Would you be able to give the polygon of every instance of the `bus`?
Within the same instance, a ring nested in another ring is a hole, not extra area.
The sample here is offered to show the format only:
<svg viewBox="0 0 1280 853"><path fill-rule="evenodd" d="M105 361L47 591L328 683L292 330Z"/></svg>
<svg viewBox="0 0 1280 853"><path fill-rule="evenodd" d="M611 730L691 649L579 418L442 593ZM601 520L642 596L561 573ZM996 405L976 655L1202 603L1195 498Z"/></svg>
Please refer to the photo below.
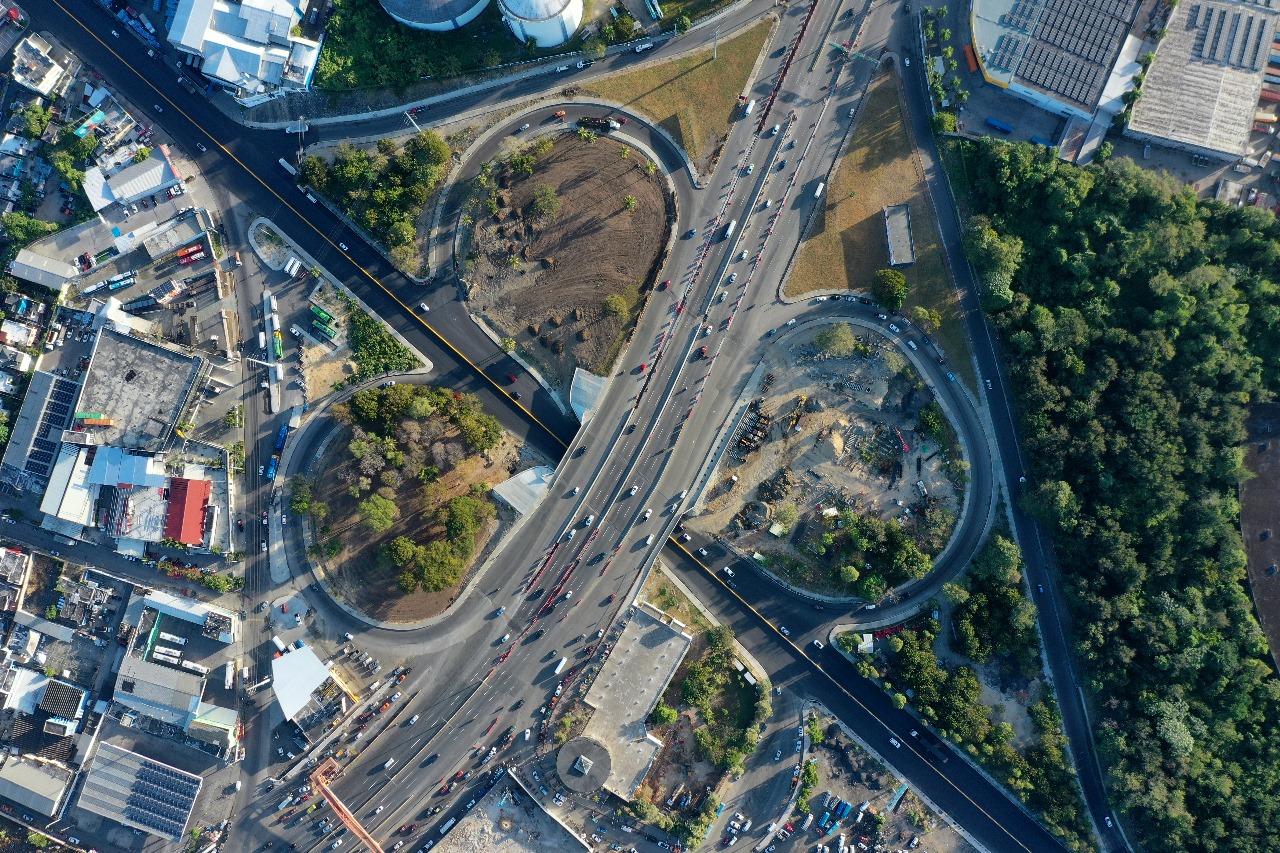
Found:
<svg viewBox="0 0 1280 853"><path fill-rule="evenodd" d="M274 452L278 453L282 452L286 443L289 432L289 428L288 424L283 424L277 434L274 446Z"/></svg>
<svg viewBox="0 0 1280 853"><path fill-rule="evenodd" d="M273 455L270 459L266 471L266 477L270 480L274 480L277 473L280 461L280 457L277 455Z"/></svg>
<svg viewBox="0 0 1280 853"><path fill-rule="evenodd" d="M194 663L190 661L183 661L181 665L184 668L203 676L208 674L209 668L200 664Z"/></svg>
<svg viewBox="0 0 1280 853"><path fill-rule="evenodd" d="M187 642L186 638L164 632L160 632L159 638L164 641L180 646L185 646Z"/></svg>
<svg viewBox="0 0 1280 853"><path fill-rule="evenodd" d="M290 174L294 176L298 175L296 168L282 157L278 162L282 168L286 170Z"/></svg>
<svg viewBox="0 0 1280 853"><path fill-rule="evenodd" d="M329 340L333 340L336 336L336 330L326 326L323 322L318 319L313 321L313 327L324 337Z"/></svg>
<svg viewBox="0 0 1280 853"><path fill-rule="evenodd" d="M316 317L323 321L326 326L336 326L336 322L333 316L317 305L313 304L311 306L311 310Z"/></svg>

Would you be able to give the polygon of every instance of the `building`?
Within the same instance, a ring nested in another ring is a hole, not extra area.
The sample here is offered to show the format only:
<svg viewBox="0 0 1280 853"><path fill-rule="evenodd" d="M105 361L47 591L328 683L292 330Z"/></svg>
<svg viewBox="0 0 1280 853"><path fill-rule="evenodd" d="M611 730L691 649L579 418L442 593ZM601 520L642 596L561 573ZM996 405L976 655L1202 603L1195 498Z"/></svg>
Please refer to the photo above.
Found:
<svg viewBox="0 0 1280 853"><path fill-rule="evenodd" d="M59 453L59 445L62 434L70 425L74 406L80 387L76 382L42 371L36 371L32 376L26 395L11 428L10 438L0 465L0 479L21 490L43 491Z"/></svg>
<svg viewBox="0 0 1280 853"><path fill-rule="evenodd" d="M285 718L292 721L298 720L313 703L313 693L330 678L330 671L309 646L275 657L271 663L274 693Z"/></svg>
<svg viewBox="0 0 1280 853"><path fill-rule="evenodd" d="M60 64L51 56L52 46L37 34L31 33L15 46L13 71L12 76L14 82L44 97L53 99L62 95L73 79L67 68Z"/></svg>
<svg viewBox="0 0 1280 853"><path fill-rule="evenodd" d="M300 37L303 0L245 0L239 4L223 0L180 0L169 34L170 43L187 55L189 63L238 97L267 94L275 90L307 88L320 54L320 43Z"/></svg>
<svg viewBox="0 0 1280 853"><path fill-rule="evenodd" d="M174 667L151 662L132 656L126 656L120 667L114 697L115 702L148 717L186 730L197 717L204 688L204 680L201 675Z"/></svg>
<svg viewBox="0 0 1280 853"><path fill-rule="evenodd" d="M1090 121L1101 106L1111 113L1119 113L1123 106L1110 100L1103 104L1105 91L1117 101L1136 69L1122 69L1117 76L1118 90L1108 85L1126 44L1135 57L1141 41L1128 36L1140 6L1139 0L973 0L969 13L975 57L986 80L1051 113Z"/></svg>
<svg viewBox="0 0 1280 853"><path fill-rule="evenodd" d="M64 261L51 258L27 249L21 249L9 266L8 271L17 278L32 282L48 288L62 294L68 281L77 277L79 273L75 266Z"/></svg>
<svg viewBox="0 0 1280 853"><path fill-rule="evenodd" d="M581 23L584 10L582 0L497 0L505 20L515 36L522 42L534 41L538 47L545 48L562 44L572 38Z"/></svg>
<svg viewBox="0 0 1280 853"><path fill-rule="evenodd" d="M1178 148L1222 161L1247 156L1251 130L1264 90L1280 95L1280 43L1276 43L1278 12L1274 7L1244 0L1199 0L1177 4L1171 12L1164 38L1159 42L1125 133L1132 138Z"/></svg>
<svg viewBox="0 0 1280 853"><path fill-rule="evenodd" d="M53 817L60 809L64 798L74 777L73 771L63 765L31 756L23 755L9 757L0 768L0 796L47 817Z"/></svg>
<svg viewBox="0 0 1280 853"><path fill-rule="evenodd" d="M103 741L97 745L77 801L79 807L108 819L176 843L182 840L202 784L201 777Z"/></svg>
<svg viewBox="0 0 1280 853"><path fill-rule="evenodd" d="M151 156L139 163L131 163L108 177L99 166L92 166L86 172L83 184L86 195L95 211L100 211L114 204L126 205L145 197L162 192L181 183L178 171L171 162L167 146L159 145L152 149Z"/></svg>
<svg viewBox="0 0 1280 853"><path fill-rule="evenodd" d="M381 4L388 15L403 24L412 28L436 31L447 31L457 29L474 20L489 4L489 0L381 0Z"/></svg>
<svg viewBox="0 0 1280 853"><path fill-rule="evenodd" d="M915 258L909 208L907 203L885 207L883 211L884 216L889 263L891 267L910 265L915 262Z"/></svg>

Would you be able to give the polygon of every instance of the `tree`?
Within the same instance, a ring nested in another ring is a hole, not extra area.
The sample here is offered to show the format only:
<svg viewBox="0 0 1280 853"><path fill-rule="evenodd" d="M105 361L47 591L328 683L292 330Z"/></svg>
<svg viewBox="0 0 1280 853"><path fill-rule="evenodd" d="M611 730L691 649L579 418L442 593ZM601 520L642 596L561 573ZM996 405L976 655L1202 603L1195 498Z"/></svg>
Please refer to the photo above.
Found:
<svg viewBox="0 0 1280 853"><path fill-rule="evenodd" d="M140 163L150 158L153 150L149 147L142 146L136 150L132 159L134 163Z"/></svg>
<svg viewBox="0 0 1280 853"><path fill-rule="evenodd" d="M914 306L911 310L912 318L924 333L930 335L934 334L940 329L942 322L941 314L938 310L924 306Z"/></svg>
<svg viewBox="0 0 1280 853"><path fill-rule="evenodd" d="M535 217L548 221L553 221L557 218L561 208L561 202L553 186L544 183L535 187L531 204L531 212Z"/></svg>
<svg viewBox="0 0 1280 853"><path fill-rule="evenodd" d="M777 507L774 516L774 520L778 523L788 528L794 525L798 519L799 515L798 509L794 503L790 502L784 502Z"/></svg>
<svg viewBox="0 0 1280 853"><path fill-rule="evenodd" d="M38 849L45 849L49 847L51 842L49 838L43 834L32 830L28 831L27 842L31 847Z"/></svg>
<svg viewBox="0 0 1280 853"><path fill-rule="evenodd" d="M363 521L376 534L384 533L391 528L400 517L400 509L394 502L376 494L368 497L359 504L359 512Z"/></svg>
<svg viewBox="0 0 1280 853"><path fill-rule="evenodd" d="M881 269L874 274L872 291L877 301L882 305L896 310L902 307L907 295L907 282L905 277L900 271L892 269Z"/></svg>
<svg viewBox="0 0 1280 853"><path fill-rule="evenodd" d="M24 246L37 239L57 229L57 224L47 223L34 218L25 213L15 212L0 216L0 223L12 242L20 246Z"/></svg>
<svg viewBox="0 0 1280 853"><path fill-rule="evenodd" d="M940 35L940 40L945 42L946 41L950 41L952 37L952 31L948 28L942 28Z"/></svg>
<svg viewBox="0 0 1280 853"><path fill-rule="evenodd" d="M948 133L956 133L958 129L958 121L955 113L945 110L938 110L935 114L932 120L932 125L934 132L939 134Z"/></svg>
<svg viewBox="0 0 1280 853"><path fill-rule="evenodd" d="M634 195L626 195L624 198L623 203L626 210L633 212L635 211L638 205L638 201Z"/></svg>
<svg viewBox="0 0 1280 853"><path fill-rule="evenodd" d="M392 564L398 568L403 568L411 566L419 556L419 547L412 539L406 536L397 536L387 546L387 552Z"/></svg>
<svg viewBox="0 0 1280 853"><path fill-rule="evenodd" d="M678 712L673 708L660 701L653 711L653 721L655 725L670 725L676 722L678 718Z"/></svg>
<svg viewBox="0 0 1280 853"><path fill-rule="evenodd" d="M856 354L863 354L867 348L859 342L851 326L846 323L837 323L825 327L814 336L814 343L823 354L835 358L848 358Z"/></svg>
<svg viewBox="0 0 1280 853"><path fill-rule="evenodd" d="M611 294L605 297L603 304L603 311L606 316L617 317L622 317L626 315L628 310L628 304L626 299L622 296L618 294Z"/></svg>
<svg viewBox="0 0 1280 853"><path fill-rule="evenodd" d="M517 348L517 343L515 339L511 337L503 337L500 342L500 346L503 351L509 354L515 352Z"/></svg>
<svg viewBox="0 0 1280 853"><path fill-rule="evenodd" d="M606 52L606 43L600 38L594 35L586 39L584 46L584 51L589 58L597 59L602 58Z"/></svg>
<svg viewBox="0 0 1280 853"><path fill-rule="evenodd" d="M22 116L27 137L33 140L38 140L43 136L53 116L53 109L43 107L38 101L34 101L22 110Z"/></svg>
<svg viewBox="0 0 1280 853"><path fill-rule="evenodd" d="M688 15L680 15L675 20L673 25L676 33L681 35L691 29L692 23Z"/></svg>

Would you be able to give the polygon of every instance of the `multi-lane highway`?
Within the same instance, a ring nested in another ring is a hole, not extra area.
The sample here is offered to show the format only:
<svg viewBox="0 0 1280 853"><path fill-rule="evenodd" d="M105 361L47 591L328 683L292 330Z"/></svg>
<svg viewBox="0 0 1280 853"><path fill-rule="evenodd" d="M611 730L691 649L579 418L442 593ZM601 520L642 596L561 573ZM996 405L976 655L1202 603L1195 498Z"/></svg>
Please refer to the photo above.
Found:
<svg viewBox="0 0 1280 853"><path fill-rule="evenodd" d="M33 0L25 5L35 19L109 79L138 109L164 105L159 124L190 151L198 141L210 149L200 160L202 176L229 188L240 203L271 219L431 358L438 370L432 381L478 393L507 429L550 452L571 446L552 491L505 542L500 556L446 620L411 636L415 669L395 707L397 734L378 736L377 723L338 791L378 838L421 818L432 802L455 809L464 801L456 791L433 799L443 780L470 766L472 747L496 738L507 726L530 727L558 678L548 674L561 654L580 661L583 642L623 618L624 594L676 528L695 477L747 385L758 347L795 331L786 321L839 312L873 325L877 320L854 302L782 307L773 299L777 282L836 150L870 65L851 69L826 64L823 41L849 39L862 20L839 7L818 9L767 121L740 121L730 134L720 166L703 191L693 188L676 151L637 120L628 125L675 176L682 203L678 241L663 275L673 286L653 295L628 358L583 431L528 379L520 380L526 412L509 396L505 375L522 371L473 327L452 288L421 286L400 275L320 205L310 205L275 161L292 155L294 140L279 133L248 131L182 90L172 64L124 57L96 34L108 32L111 19L101 7L85 1ZM887 756L908 778L992 850L1053 850L1059 846L1001 791L957 759L938 766L925 760L906 736L913 722L830 653L808 656L822 629L812 612L768 583L748 582L733 592L685 562L691 581L781 683L821 698L883 752L892 730L906 747ZM963 560L979 542L994 495L993 461L971 400L935 361L921 357L916 363L968 435L974 475L968 511L955 552ZM442 117L546 91L549 78L537 75L431 108ZM780 8L782 24L750 95L762 101L775 82L785 49L796 37L808 7ZM712 38L704 29L641 57L621 53L597 63L584 77L691 48ZM906 43L909 33L890 4L871 10L880 47ZM984 375L995 375L994 349L971 299L965 306ZM1006 464L1017 459L1010 417L996 433ZM721 27L760 15L768 4L744 2ZM396 116L362 123L361 136L401 128ZM366 631L370 642L405 643L394 631ZM951 246L960 244L950 208L942 216ZM422 300L432 306L430 329L411 307ZM519 739L508 757L523 758L537 745ZM909 84L913 121L928 115ZM784 618L803 651L776 632ZM542 123L551 108L512 119ZM280 826L244 830L243 842ZM349 130L330 124L321 136L347 135ZM269 815L254 804L246 816ZM695 355L706 344L710 358Z"/></svg>

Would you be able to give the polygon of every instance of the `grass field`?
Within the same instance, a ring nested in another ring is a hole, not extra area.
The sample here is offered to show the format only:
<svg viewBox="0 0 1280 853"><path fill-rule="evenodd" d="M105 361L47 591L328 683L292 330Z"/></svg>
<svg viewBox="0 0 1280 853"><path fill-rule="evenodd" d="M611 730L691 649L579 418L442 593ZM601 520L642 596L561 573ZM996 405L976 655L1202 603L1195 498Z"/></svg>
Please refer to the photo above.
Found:
<svg viewBox="0 0 1280 853"><path fill-rule="evenodd" d="M763 21L742 34L719 45L718 58L713 61L711 50L594 82L586 92L620 104L650 117L684 147L695 164L702 168L725 137L737 109L738 97L748 86L748 78L771 30L772 23Z"/></svg>
<svg viewBox="0 0 1280 853"><path fill-rule="evenodd" d="M933 209L907 134L893 76L883 75L874 81L867 95L848 151L827 190L824 215L816 221L787 284L787 296L795 298L812 291L840 288L869 292L875 272L889 265L882 208L901 203L909 204L916 263L902 269L910 288L905 310L920 304L940 311L943 324L935 336L948 357L953 370L971 386L976 388L968 345L960 315L957 297L946 267Z"/></svg>

